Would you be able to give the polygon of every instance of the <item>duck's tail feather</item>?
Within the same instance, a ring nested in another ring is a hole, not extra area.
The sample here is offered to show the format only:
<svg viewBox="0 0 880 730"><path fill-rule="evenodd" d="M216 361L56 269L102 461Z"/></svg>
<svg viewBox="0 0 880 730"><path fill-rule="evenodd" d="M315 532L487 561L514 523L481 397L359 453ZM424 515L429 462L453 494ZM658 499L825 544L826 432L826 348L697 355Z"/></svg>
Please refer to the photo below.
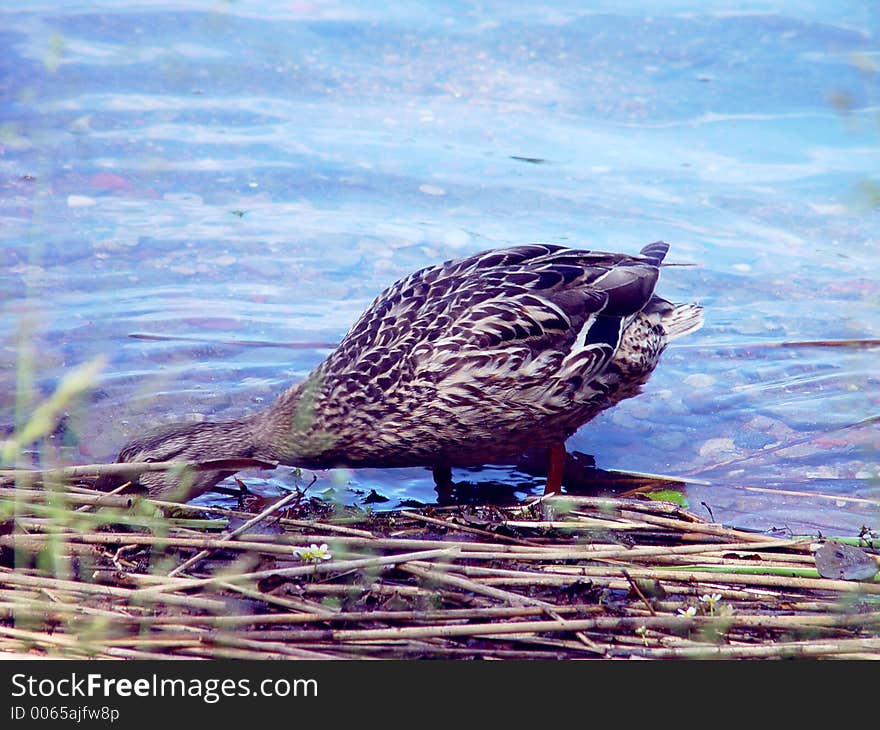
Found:
<svg viewBox="0 0 880 730"><path fill-rule="evenodd" d="M640 252L640 256L648 260L651 264L659 266L665 257L669 249L669 244L662 241L656 241L643 247Z"/></svg>
<svg viewBox="0 0 880 730"><path fill-rule="evenodd" d="M662 326L665 331L668 340L673 340L696 331L703 325L702 307L695 304L690 303L674 305L670 312L665 313L662 319Z"/></svg>

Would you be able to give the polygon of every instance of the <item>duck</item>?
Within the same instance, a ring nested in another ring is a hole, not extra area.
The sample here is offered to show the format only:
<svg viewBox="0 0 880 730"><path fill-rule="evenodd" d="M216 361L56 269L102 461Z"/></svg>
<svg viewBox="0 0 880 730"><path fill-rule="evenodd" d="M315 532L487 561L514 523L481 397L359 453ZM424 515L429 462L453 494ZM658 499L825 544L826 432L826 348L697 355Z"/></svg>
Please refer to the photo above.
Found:
<svg viewBox="0 0 880 730"><path fill-rule="evenodd" d="M526 450L546 449L548 464L545 494L561 492L566 440L597 414L640 392L670 341L695 331L702 325L702 308L694 303L674 304L653 294L669 244L659 241L645 245L637 255L571 248L550 244L532 244L492 249L417 270L383 290L357 320L333 352L302 381L287 388L267 407L238 419L173 424L133 437L118 453L117 462L202 462L216 459L251 458L307 469L427 467L438 485L451 483L451 468L514 463ZM144 472L137 480L152 498L185 501L206 493L234 471ZM119 486L120 477L102 477L100 488Z"/></svg>

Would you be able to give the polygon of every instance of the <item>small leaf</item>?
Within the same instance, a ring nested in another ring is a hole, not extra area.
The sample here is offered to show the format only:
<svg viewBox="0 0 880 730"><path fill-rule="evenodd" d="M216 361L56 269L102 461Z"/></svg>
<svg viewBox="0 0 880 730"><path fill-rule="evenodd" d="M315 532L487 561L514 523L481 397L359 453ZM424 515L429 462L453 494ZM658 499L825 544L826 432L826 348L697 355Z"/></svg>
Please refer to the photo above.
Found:
<svg viewBox="0 0 880 730"><path fill-rule="evenodd" d="M675 490L659 490L645 493L649 499L657 501L664 501L673 503L685 508L689 506L686 498L682 492Z"/></svg>

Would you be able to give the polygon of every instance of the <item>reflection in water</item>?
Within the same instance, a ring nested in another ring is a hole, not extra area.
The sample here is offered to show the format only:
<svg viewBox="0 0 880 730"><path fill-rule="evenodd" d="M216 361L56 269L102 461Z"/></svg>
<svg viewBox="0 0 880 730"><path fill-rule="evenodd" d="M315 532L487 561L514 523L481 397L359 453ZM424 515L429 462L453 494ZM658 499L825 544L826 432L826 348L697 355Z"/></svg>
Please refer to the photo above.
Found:
<svg viewBox="0 0 880 730"><path fill-rule="evenodd" d="M875 420L880 408L876 346L770 348L784 341L880 339L879 213L872 206L880 128L876 122L877 47L875 10L857 1L779 12L758 2L748 14L707 12L701 3L651 3L650 14L611 6L589 14L529 5L387 8L373 2L277 8L245 0L208 10L97 2L89 12L70 2L2 9L10 98L0 136L3 193L0 199L0 428L8 429L74 365L105 354L110 360L89 402L73 410L34 458L50 464L104 460L144 427L185 419L236 417L260 407L319 363L378 292L401 275L435 262L487 248L536 241L633 252L652 239L670 240L678 267L663 270L663 296L704 305L707 325L690 340L671 346L643 395L597 417L570 440L568 449L593 454L602 469L680 475L710 483L687 486L692 510L707 502L717 519L747 527L850 532L879 522L880 472ZM365 470L321 480L345 499L360 500L374 489L395 506L404 500L436 501L429 472L418 470ZM497 482L520 497L539 488L542 480L508 468L475 474L456 472L455 480ZM273 480L293 484L292 472L278 471Z"/></svg>

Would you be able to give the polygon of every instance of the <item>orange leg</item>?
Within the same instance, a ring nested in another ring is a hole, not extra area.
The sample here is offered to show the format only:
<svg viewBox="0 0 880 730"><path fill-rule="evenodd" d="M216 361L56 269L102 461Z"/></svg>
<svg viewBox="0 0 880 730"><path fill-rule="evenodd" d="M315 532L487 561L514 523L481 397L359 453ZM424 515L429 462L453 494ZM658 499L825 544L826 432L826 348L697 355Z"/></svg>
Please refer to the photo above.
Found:
<svg viewBox="0 0 880 730"><path fill-rule="evenodd" d="M563 443L558 443L550 446L548 450L549 460L548 474L545 489L545 495L562 492L561 491L566 453L565 447Z"/></svg>

